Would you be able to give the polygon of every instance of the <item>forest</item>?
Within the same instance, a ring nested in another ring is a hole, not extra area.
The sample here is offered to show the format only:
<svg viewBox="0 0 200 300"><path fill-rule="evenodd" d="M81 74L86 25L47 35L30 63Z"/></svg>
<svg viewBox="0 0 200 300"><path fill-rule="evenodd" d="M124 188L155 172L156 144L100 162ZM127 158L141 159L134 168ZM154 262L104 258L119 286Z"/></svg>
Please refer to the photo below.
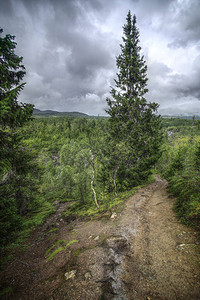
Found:
<svg viewBox="0 0 200 300"><path fill-rule="evenodd" d="M9 207L4 206L4 215L1 219L1 245L7 245L12 241L12 247L28 236L31 230L51 214L55 212L55 202L72 202L70 209L61 217L67 218L71 216L91 216L110 209L114 206L122 202L139 187L153 180L152 175L145 180L136 183L129 189L124 181L124 187L117 183L117 191L115 190L114 179L112 171L109 178L104 178L103 168L108 159L104 154L107 150L106 133L108 129L108 118L95 119L60 117L49 118L36 118L30 121L20 129L20 133L23 137L20 141L20 147L25 150L30 160L30 164L26 176L22 175L18 179L18 188L20 183L21 193L25 195L17 205L19 213L15 214L17 204L9 202ZM169 181L169 192L177 198L175 209L179 217L184 223L197 226L199 221L200 211L200 193L199 189L200 183L199 167L200 163L200 122L195 120L169 119L164 118L162 122L164 130L164 141L162 145L162 155L156 164L152 166L151 173L159 173ZM94 189L99 207L95 204ZM93 189L90 185L93 179ZM1 193L4 191L1 186Z"/></svg>
<svg viewBox="0 0 200 300"><path fill-rule="evenodd" d="M147 91L147 68L144 57L140 55L139 38L139 32L136 26L136 17L129 12L127 16L127 22L123 27L124 35L121 53L117 58L117 65L119 72L115 81L116 86L111 88L111 98L107 99L107 110L108 118L91 118L67 116L59 117L32 117L33 105L18 103L18 97L23 88L25 83L20 83L26 72L22 62L23 58L16 55L14 37L9 35L0 38L1 61L0 84L0 184L0 241L2 253L19 245L30 233L35 227L39 225L51 214L55 213L55 203L70 202L69 209L60 217L67 219L86 216L92 217L97 214L110 209L124 201L140 187L154 180L153 173L159 173L169 181L169 192L177 198L175 210L181 221L187 224L198 226L200 211L200 121L174 118L162 118L157 112L158 104L153 102L148 103L144 96ZM1 28L0 35L4 34Z"/></svg>

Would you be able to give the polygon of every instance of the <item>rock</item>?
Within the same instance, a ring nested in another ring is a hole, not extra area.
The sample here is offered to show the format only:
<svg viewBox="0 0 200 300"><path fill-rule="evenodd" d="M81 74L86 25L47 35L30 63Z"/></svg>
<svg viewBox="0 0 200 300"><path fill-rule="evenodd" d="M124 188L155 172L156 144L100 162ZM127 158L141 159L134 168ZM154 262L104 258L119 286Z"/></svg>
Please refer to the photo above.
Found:
<svg viewBox="0 0 200 300"><path fill-rule="evenodd" d="M179 250L183 250L185 245L186 244L180 244L175 247Z"/></svg>
<svg viewBox="0 0 200 300"><path fill-rule="evenodd" d="M66 271L65 276L66 280L70 279L74 279L75 277L75 275L77 271L75 270L71 270L73 271L67 272Z"/></svg>
<svg viewBox="0 0 200 300"><path fill-rule="evenodd" d="M117 213L113 212L115 213L112 213L111 217L109 218L114 219L117 217Z"/></svg>
<svg viewBox="0 0 200 300"><path fill-rule="evenodd" d="M102 217L106 218L110 218L110 211L107 211L103 213L102 216Z"/></svg>
<svg viewBox="0 0 200 300"><path fill-rule="evenodd" d="M86 272L84 275L84 276L86 280L90 280L92 277L91 273L90 272Z"/></svg>
<svg viewBox="0 0 200 300"><path fill-rule="evenodd" d="M126 238L120 235L116 235L118 236L113 236L109 237L106 239L106 243L107 247L111 248L116 252L121 252L125 250L128 246L128 242Z"/></svg>

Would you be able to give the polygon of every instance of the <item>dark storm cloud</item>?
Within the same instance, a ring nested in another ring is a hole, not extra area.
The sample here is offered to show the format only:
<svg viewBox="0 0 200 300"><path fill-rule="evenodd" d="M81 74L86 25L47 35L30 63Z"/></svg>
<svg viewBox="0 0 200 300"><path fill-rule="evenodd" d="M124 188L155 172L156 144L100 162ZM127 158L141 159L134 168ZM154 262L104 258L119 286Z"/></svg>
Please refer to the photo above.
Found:
<svg viewBox="0 0 200 300"><path fill-rule="evenodd" d="M17 48L17 53L24 57L24 62L27 72L25 80L27 83L19 101L34 103L39 109L53 109L63 111L77 110L92 114L104 114L105 102L116 75L116 63L115 58L120 52L119 44L121 43L122 27L125 22L126 16L129 9L136 15L141 37L141 45L148 64L149 90L147 98L152 101L158 101L162 112L171 112L173 106L177 112L198 110L200 101L199 81L200 71L198 66L200 65L199 41L200 31L199 22L200 0L167 0L163 1L157 0L148 1L144 0L57 0L0 0L0 21L5 33L16 34Z"/></svg>
<svg viewBox="0 0 200 300"><path fill-rule="evenodd" d="M0 2L1 6L0 5L1 13L5 15L9 14L7 15L12 15L13 13L13 8L10 0L6 1L2 1Z"/></svg>
<svg viewBox="0 0 200 300"><path fill-rule="evenodd" d="M101 32L94 22L94 14L97 10L101 20L107 13L101 1L50 1L24 1L18 1L19 6L18 17L16 13L14 22L17 22L16 18L21 19L21 23L25 25L23 29L23 37L27 37L25 42L18 37L18 52L23 49L24 55L24 61L27 71L27 84L24 90L23 98L28 97L30 102L34 103L39 107L44 108L44 104L49 106L55 109L55 103L60 104L58 109L79 109L77 105L81 107L82 111L92 113L91 109L91 94L96 100L97 107L97 99L101 104L101 113L103 112L105 104L105 96L102 100L109 88L109 81L108 74L112 73L114 63L114 57L111 52L112 43L108 43L108 35ZM9 1L10 6L15 8L16 2ZM31 50L32 45L35 51ZM99 78L101 73L103 78ZM35 45L31 44L35 41Z"/></svg>
<svg viewBox="0 0 200 300"><path fill-rule="evenodd" d="M169 47L185 47L189 44L187 43L192 43L199 42L200 38L200 1L198 0L193 0L189 1L180 1L175 5L173 7L173 13L171 14L170 21L172 24L174 37L173 42L169 43Z"/></svg>
<svg viewBox="0 0 200 300"><path fill-rule="evenodd" d="M184 92L183 93L185 97L192 96L200 101L200 86L199 82L200 74L200 55L194 60L193 65L193 69L192 73L189 74L185 76L185 77L182 81L182 89L180 85L180 92Z"/></svg>
<svg viewBox="0 0 200 300"><path fill-rule="evenodd" d="M186 75L184 74L174 74L172 70L165 65L160 63L154 63L150 66L149 71L150 75L149 86L150 91L148 96L147 96L149 100L158 100L160 107L160 112L166 114L168 113L173 114L178 112L183 114L187 113L192 114L196 114L200 112L200 88L199 83L200 69L200 65L195 65L192 73ZM196 60L200 60L200 57Z"/></svg>

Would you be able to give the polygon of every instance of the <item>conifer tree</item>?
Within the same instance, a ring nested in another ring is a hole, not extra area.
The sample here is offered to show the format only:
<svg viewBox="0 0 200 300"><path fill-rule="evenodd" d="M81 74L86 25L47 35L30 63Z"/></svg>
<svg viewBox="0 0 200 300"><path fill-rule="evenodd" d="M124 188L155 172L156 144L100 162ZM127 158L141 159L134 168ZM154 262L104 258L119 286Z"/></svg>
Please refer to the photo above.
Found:
<svg viewBox="0 0 200 300"><path fill-rule="evenodd" d="M23 58L15 54L16 42L14 42L15 37L9 34L4 37L2 37L3 30L0 27L0 123L1 129L7 127L11 128L15 128L22 125L29 120L32 114L33 109L33 105L24 103L19 104L17 100L18 97L25 84L25 83L20 84L20 82L23 78L26 73L24 65L22 63Z"/></svg>
<svg viewBox="0 0 200 300"><path fill-rule="evenodd" d="M22 215L27 212L28 204L30 201L34 186L31 180L25 177L32 167L32 156L20 144L21 137L18 129L32 117L33 105L29 104L18 103L17 99L21 90L24 88L25 83L20 84L25 74L25 68L22 63L22 58L15 54L16 43L14 41L15 37L8 34L4 37L2 36L3 31L0 27L0 200L0 242L2 245L7 242L15 230L17 230L21 223L20 215Z"/></svg>
<svg viewBox="0 0 200 300"><path fill-rule="evenodd" d="M139 44L139 31L136 25L136 16L131 17L131 12L129 11L126 19L126 23L123 27L124 36L123 37L123 44L120 45L121 49L121 54L117 57L116 62L118 70L117 77L115 81L115 86L111 90L111 94L112 98L107 99L108 108L107 112L110 116L109 122L110 126L110 135L111 159L109 159L108 167L113 175L115 187L117 182L120 189L133 186L139 183L149 176L151 168L159 157L159 148L162 137L161 132L161 126L160 117L156 114L158 106L156 103L148 103L144 96L148 92L147 85L147 67L144 60L144 57L140 55L141 48Z"/></svg>

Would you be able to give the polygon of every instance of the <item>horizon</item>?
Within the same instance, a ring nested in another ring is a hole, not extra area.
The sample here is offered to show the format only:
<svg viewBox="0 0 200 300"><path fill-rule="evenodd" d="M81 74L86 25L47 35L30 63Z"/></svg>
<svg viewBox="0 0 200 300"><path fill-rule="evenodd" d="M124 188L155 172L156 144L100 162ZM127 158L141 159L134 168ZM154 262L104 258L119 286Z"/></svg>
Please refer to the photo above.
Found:
<svg viewBox="0 0 200 300"><path fill-rule="evenodd" d="M48 111L60 113L77 113L84 114L89 116L93 116L97 117L98 116L105 117L109 117L109 115L108 114L104 115L99 114L95 115L91 115L81 111L61 111L57 110L45 109L44 110L36 108L35 106L34 109L34 110L38 110L42 112ZM181 116L190 117L200 116L200 113L192 114L193 113L189 114L185 113L186 114L181 113L183 114L164 114L160 113L161 116L172 116L177 117Z"/></svg>

